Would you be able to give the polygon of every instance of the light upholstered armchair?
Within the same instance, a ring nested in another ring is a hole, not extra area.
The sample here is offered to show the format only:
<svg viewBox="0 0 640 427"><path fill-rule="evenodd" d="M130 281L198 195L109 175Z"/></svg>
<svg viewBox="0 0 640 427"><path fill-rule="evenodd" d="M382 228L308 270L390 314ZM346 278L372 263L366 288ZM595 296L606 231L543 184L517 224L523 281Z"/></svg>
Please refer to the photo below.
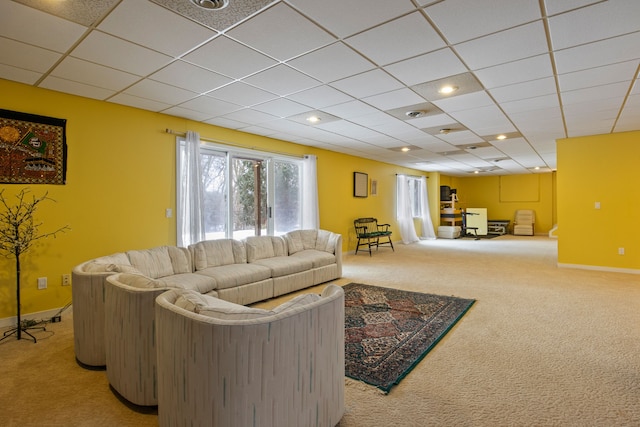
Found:
<svg viewBox="0 0 640 427"><path fill-rule="evenodd" d="M106 355L104 333L104 289L107 277L114 274L118 271L118 266L131 266L128 258L124 252L107 256L85 262L73 268L72 273L72 291L74 335L74 349L77 361L83 366L91 368L103 368L106 364Z"/></svg>
<svg viewBox="0 0 640 427"><path fill-rule="evenodd" d="M525 235L532 236L534 235L535 221L535 212L532 210L516 210L515 216L514 227L514 235Z"/></svg>
<svg viewBox="0 0 640 427"><path fill-rule="evenodd" d="M338 424L344 412L344 292L340 286L328 285L320 296L311 294L302 295L273 310L262 310L242 306L185 291L171 290L159 296L156 301L158 368L158 418L160 426L264 426L329 427Z"/></svg>
<svg viewBox="0 0 640 427"><path fill-rule="evenodd" d="M137 274L120 273L107 277L105 287L105 339L107 374L108 381L115 391L131 403L142 406L157 406L156 368L157 362L155 332L155 298L169 289L165 287L156 288L149 278Z"/></svg>

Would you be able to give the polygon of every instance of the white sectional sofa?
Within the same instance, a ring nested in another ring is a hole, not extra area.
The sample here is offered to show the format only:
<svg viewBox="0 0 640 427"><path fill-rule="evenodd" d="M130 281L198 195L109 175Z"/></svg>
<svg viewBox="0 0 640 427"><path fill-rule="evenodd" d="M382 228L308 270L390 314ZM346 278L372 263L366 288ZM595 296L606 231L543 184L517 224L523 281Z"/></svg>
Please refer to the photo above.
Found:
<svg viewBox="0 0 640 427"><path fill-rule="evenodd" d="M223 239L200 242L186 248L164 246L143 250L135 250L111 255L84 262L73 269L74 344L76 357L80 364L87 367L103 367L107 364L105 342L105 290L108 276L118 273L127 273L119 278L126 285L134 288L173 289L187 289L232 302L244 305L263 300L339 278L342 274L342 236L326 230L296 230L279 237L269 236L250 237L244 240Z"/></svg>
<svg viewBox="0 0 640 427"><path fill-rule="evenodd" d="M270 426L331 427L338 424L344 412L344 292L341 287L329 284L320 295L304 294L272 310L262 310L245 307L189 291L173 290L161 294L156 300L157 349L158 419L160 426Z"/></svg>

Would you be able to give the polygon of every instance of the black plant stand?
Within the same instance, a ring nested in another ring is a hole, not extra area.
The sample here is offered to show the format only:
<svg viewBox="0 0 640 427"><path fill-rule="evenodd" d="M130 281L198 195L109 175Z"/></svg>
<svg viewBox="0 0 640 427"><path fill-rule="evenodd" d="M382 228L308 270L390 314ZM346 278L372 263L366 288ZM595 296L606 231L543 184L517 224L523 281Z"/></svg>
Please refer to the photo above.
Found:
<svg viewBox="0 0 640 427"><path fill-rule="evenodd" d="M46 331L46 326L28 326L23 322L22 324L11 329L7 331L5 331L2 338L0 338L0 342L14 335L17 335L18 339L27 339L21 334L25 334L32 339L35 344L37 342L36 338L32 334L27 331L32 330L37 330Z"/></svg>

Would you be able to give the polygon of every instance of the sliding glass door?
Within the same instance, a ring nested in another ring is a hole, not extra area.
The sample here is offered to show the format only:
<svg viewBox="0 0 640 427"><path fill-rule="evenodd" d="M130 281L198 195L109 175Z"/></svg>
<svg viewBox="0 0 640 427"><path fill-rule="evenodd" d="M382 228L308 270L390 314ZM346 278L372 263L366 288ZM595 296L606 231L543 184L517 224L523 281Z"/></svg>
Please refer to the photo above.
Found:
<svg viewBox="0 0 640 427"><path fill-rule="evenodd" d="M301 195L302 166L301 161L239 154L202 148L201 153L201 160L204 195L204 215L206 239L230 238L239 239L256 235L279 235L301 227L302 210Z"/></svg>

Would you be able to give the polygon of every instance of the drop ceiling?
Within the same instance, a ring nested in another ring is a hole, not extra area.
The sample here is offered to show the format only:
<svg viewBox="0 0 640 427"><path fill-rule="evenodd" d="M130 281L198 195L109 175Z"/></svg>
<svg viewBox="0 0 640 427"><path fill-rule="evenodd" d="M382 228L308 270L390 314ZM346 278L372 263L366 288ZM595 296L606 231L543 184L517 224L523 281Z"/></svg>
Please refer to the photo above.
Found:
<svg viewBox="0 0 640 427"><path fill-rule="evenodd" d="M439 1L417 0L231 0L227 9L206 11L185 0L6 0L0 2L0 78L33 86L190 119L255 134L417 169L461 177L473 173L500 175L546 172L556 169L556 138L640 130L640 88L637 84L640 58L640 0L451 0ZM449 96L438 92L444 83L458 88ZM306 119L312 113L321 119L313 124Z"/></svg>

